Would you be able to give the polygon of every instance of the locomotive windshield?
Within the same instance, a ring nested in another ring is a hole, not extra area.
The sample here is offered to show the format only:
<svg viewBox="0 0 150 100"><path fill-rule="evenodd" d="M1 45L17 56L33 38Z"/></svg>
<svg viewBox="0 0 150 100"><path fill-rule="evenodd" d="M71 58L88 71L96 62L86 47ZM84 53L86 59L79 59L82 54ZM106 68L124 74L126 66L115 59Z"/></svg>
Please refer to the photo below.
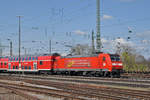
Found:
<svg viewBox="0 0 150 100"><path fill-rule="evenodd" d="M120 61L120 56L118 55L110 55L111 60L114 61Z"/></svg>

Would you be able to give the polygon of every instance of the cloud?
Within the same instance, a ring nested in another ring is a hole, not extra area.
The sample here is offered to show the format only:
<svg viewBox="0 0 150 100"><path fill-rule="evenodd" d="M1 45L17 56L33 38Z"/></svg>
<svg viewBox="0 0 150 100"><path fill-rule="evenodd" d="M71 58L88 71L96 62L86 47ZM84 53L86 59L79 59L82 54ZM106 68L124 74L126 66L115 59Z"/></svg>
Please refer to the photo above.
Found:
<svg viewBox="0 0 150 100"><path fill-rule="evenodd" d="M122 2L132 2L137 0L119 0Z"/></svg>
<svg viewBox="0 0 150 100"><path fill-rule="evenodd" d="M132 43L134 42L128 41L127 40L123 38L118 38L120 39L115 39L113 42L114 46L115 45L119 43L123 45L134 46L136 44Z"/></svg>
<svg viewBox="0 0 150 100"><path fill-rule="evenodd" d="M102 43L107 43L109 41L104 38L103 38L101 39Z"/></svg>
<svg viewBox="0 0 150 100"><path fill-rule="evenodd" d="M76 31L72 31L76 34L82 35L86 34L86 32L79 30L74 30Z"/></svg>
<svg viewBox="0 0 150 100"><path fill-rule="evenodd" d="M102 19L107 20L113 19L113 16L108 15L104 14L102 18Z"/></svg>
<svg viewBox="0 0 150 100"><path fill-rule="evenodd" d="M123 38L118 38L114 40L108 40L104 38L101 39L102 43L106 43L112 45L119 43L122 44L133 44L131 42L126 40Z"/></svg>
<svg viewBox="0 0 150 100"><path fill-rule="evenodd" d="M101 39L102 43L104 52L115 53L120 42L120 46L125 46L134 47L137 45L135 43L131 41L127 41L126 39L122 38L118 38L113 40L109 40L104 38Z"/></svg>
<svg viewBox="0 0 150 100"><path fill-rule="evenodd" d="M114 42L116 43L120 42L118 43L124 44L128 44L128 41L124 40L126 39L120 38L119 39L115 39Z"/></svg>
<svg viewBox="0 0 150 100"><path fill-rule="evenodd" d="M149 40L150 36L150 30L142 32L136 34L137 37L142 38L146 38L147 39L148 38Z"/></svg>
<svg viewBox="0 0 150 100"><path fill-rule="evenodd" d="M135 44L133 42L129 41L125 40L127 39L121 38L113 40L108 40L104 38L102 38L101 40L103 45L104 43L105 47L106 45L110 47L113 47L119 44L118 43L122 44L120 45L124 45L135 46Z"/></svg>

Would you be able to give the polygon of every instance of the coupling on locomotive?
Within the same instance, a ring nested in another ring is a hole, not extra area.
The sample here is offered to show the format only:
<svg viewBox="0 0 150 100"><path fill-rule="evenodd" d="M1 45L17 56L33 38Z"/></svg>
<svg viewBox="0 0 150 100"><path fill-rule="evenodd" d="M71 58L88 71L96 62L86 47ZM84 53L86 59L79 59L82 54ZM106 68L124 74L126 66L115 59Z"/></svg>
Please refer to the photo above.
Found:
<svg viewBox="0 0 150 100"><path fill-rule="evenodd" d="M53 55L33 56L20 57L20 64L19 62L19 58L17 57L1 57L0 60L0 71L3 72L13 73L14 72L19 72L42 73L55 74L79 75L83 75L102 76L111 76L120 77L120 73L121 73L123 69L123 65L119 55L116 54L100 53L98 54L97 54L89 56L62 56L54 54Z"/></svg>

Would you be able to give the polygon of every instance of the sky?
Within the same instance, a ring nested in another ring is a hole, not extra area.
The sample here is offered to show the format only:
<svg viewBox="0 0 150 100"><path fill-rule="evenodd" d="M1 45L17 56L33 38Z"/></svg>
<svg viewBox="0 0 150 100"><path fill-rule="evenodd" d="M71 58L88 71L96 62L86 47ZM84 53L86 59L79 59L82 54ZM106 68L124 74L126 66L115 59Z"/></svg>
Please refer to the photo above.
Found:
<svg viewBox="0 0 150 100"><path fill-rule="evenodd" d="M5 46L5 49L3 49L3 55L9 55L9 43L8 38L13 42L13 52L16 56L18 53L18 16L22 16L21 19L21 54L24 54L24 48L26 48L28 54L41 53L49 53L49 40L51 40L52 46L52 53L57 52L63 54L69 53L70 48L65 46L66 45L73 46L77 44L89 44L91 47L91 31L94 30L96 34L96 0L0 0L0 42L2 46ZM100 8L101 20L101 37L103 45L103 51L106 52L115 53L114 48L115 46L113 42L119 41L123 44L128 44L137 49L137 53L143 54L146 58L149 58L150 50L149 43L150 45L150 12L149 14L150 5L149 7L150 1L148 0L101 0ZM127 40L127 36L131 38L130 40ZM128 33L130 29L133 33Z"/></svg>

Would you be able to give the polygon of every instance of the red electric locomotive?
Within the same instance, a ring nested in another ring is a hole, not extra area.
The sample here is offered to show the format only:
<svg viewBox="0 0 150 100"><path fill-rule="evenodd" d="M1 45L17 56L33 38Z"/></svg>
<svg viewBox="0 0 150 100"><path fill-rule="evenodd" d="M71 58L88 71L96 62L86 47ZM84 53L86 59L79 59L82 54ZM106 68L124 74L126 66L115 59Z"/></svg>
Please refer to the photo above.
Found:
<svg viewBox="0 0 150 100"><path fill-rule="evenodd" d="M105 76L115 76L120 77L120 72L122 71L123 67L122 63L120 59L120 56L115 54L111 54L99 53L101 54L90 56L70 56L70 57L68 56L64 57L58 56L55 60L54 71L57 73L71 74L72 75L77 74L88 75Z"/></svg>

